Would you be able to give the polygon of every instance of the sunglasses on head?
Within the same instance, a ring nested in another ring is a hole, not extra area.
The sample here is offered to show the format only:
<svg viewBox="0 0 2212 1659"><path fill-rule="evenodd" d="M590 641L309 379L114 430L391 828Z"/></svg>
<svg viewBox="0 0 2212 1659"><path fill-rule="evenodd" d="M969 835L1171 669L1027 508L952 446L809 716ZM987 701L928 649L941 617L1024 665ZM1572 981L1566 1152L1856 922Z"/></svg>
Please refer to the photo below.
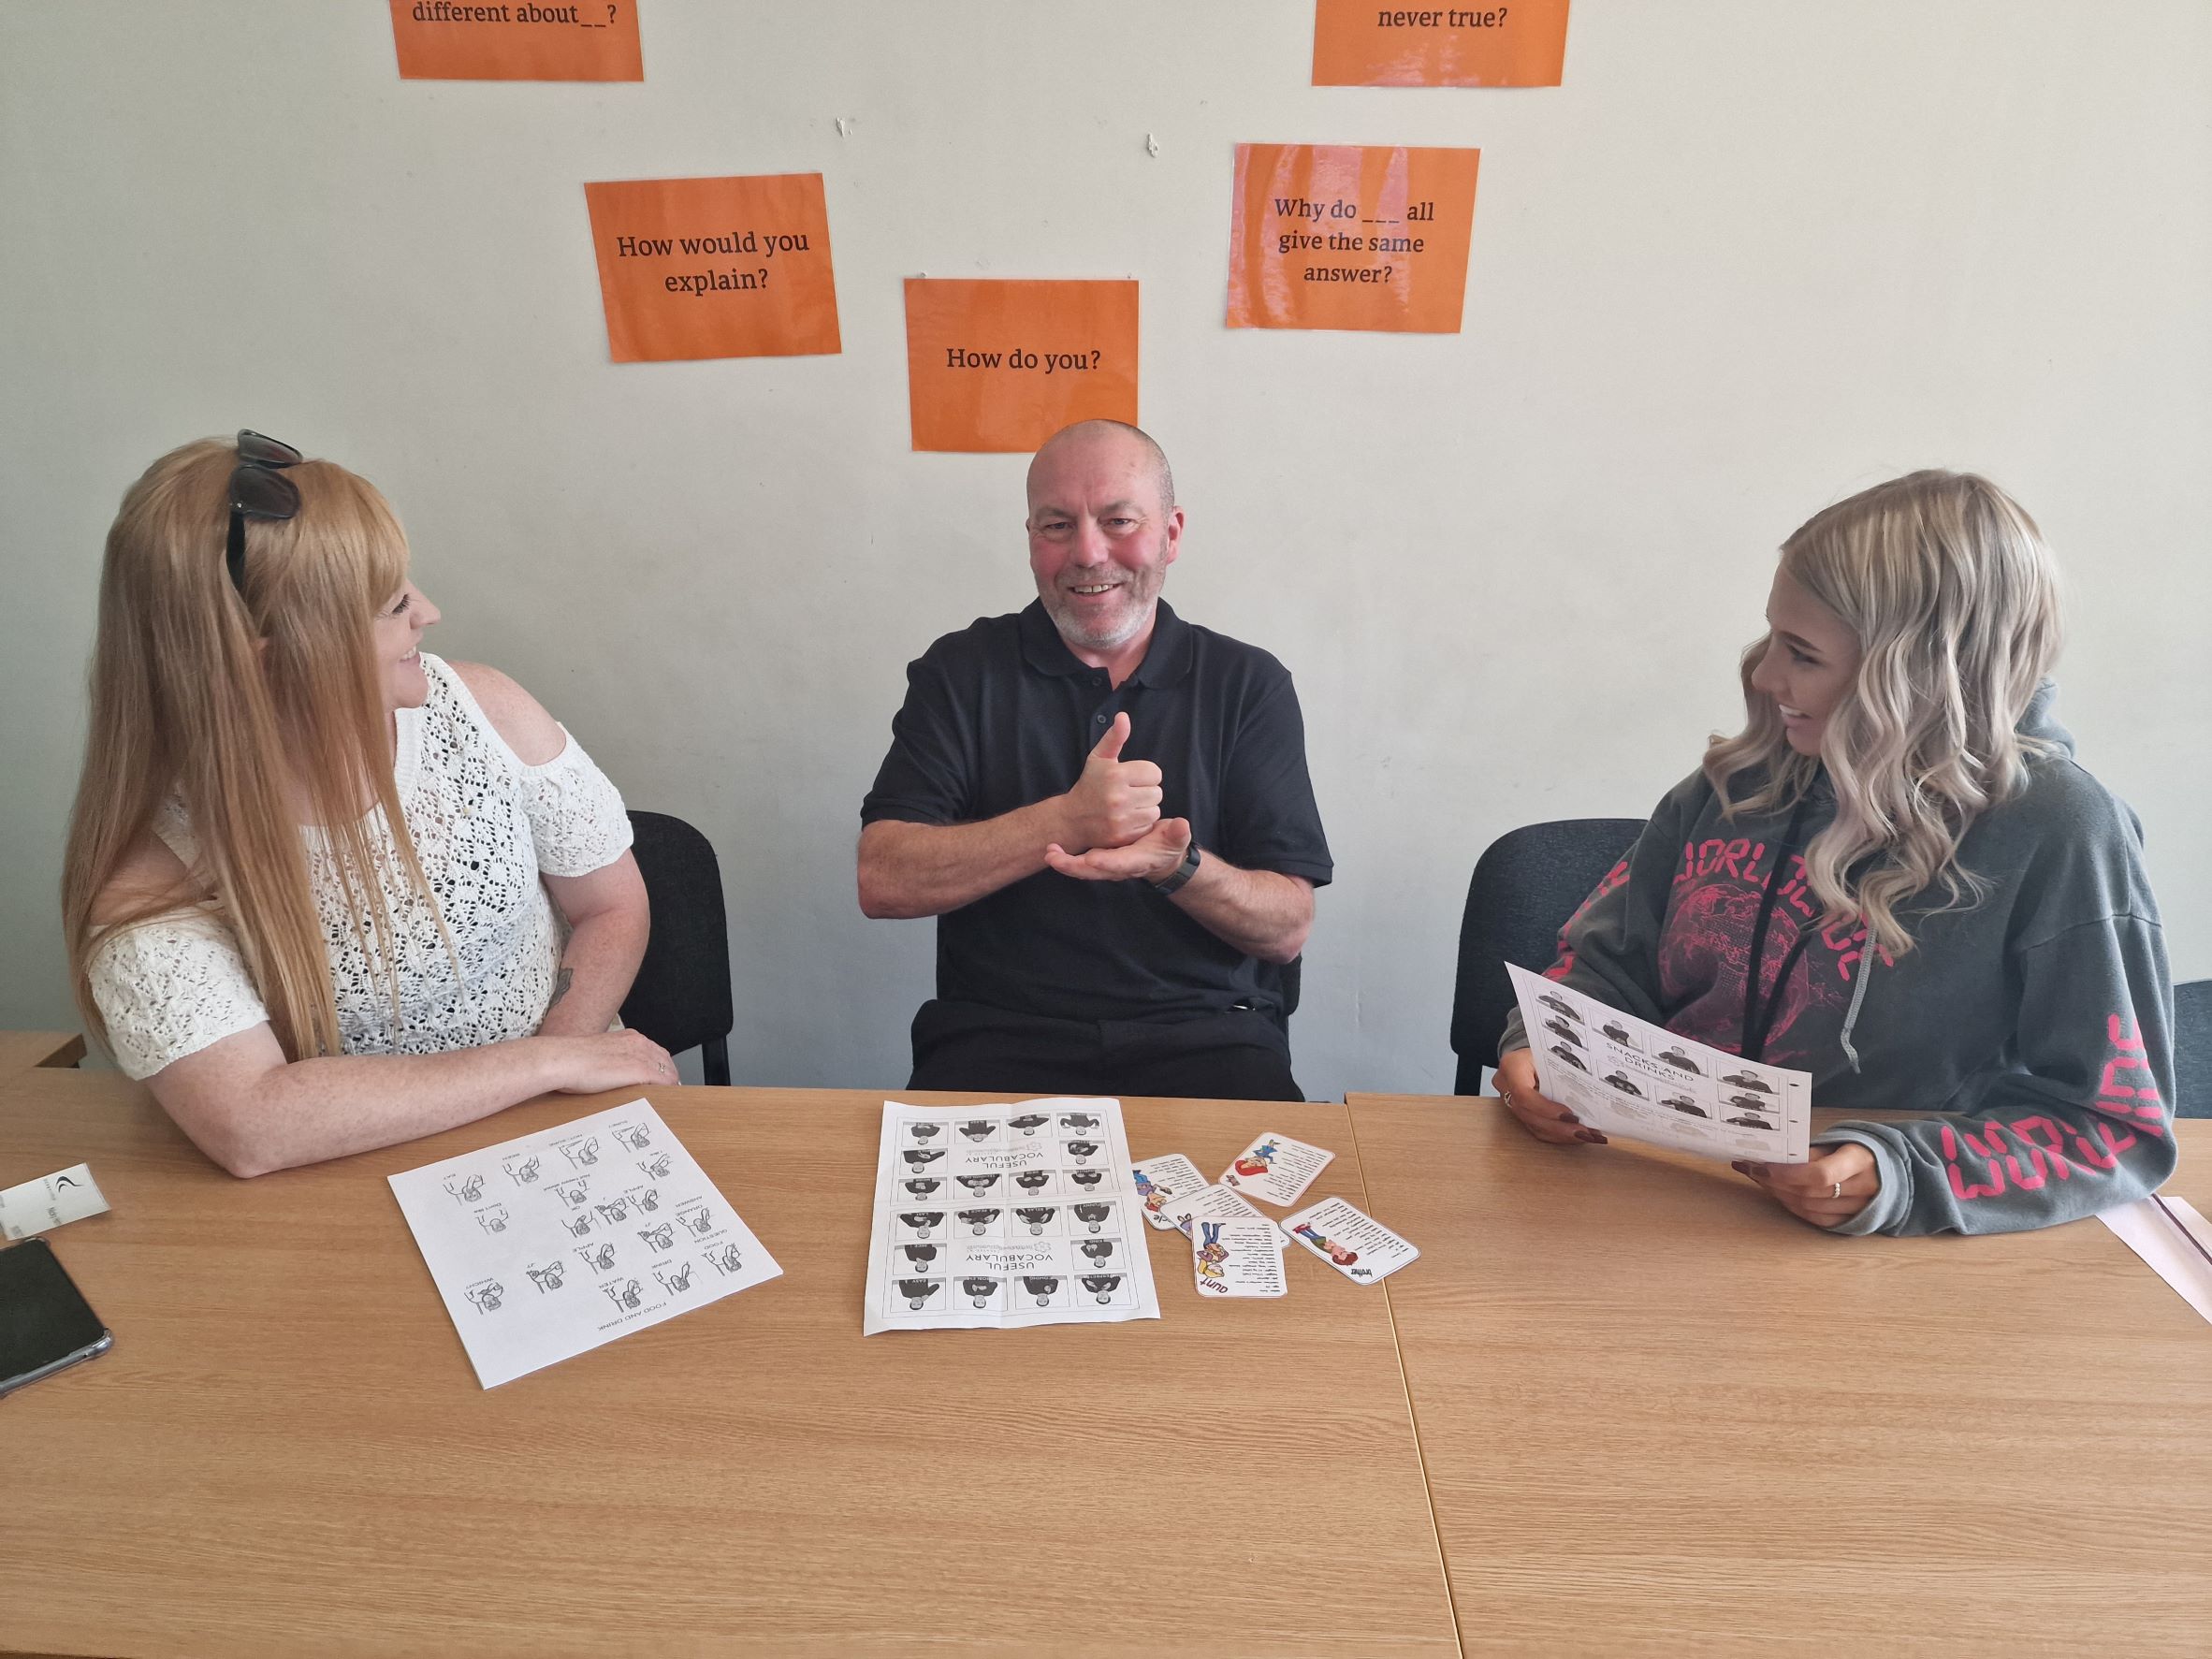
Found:
<svg viewBox="0 0 2212 1659"><path fill-rule="evenodd" d="M245 520L250 517L277 521L290 520L299 511L300 498L296 484L283 475L282 470L302 463L304 456L287 444L243 429L237 433L236 447L239 459L229 481L229 516L226 546L226 565L231 581L242 598L244 591Z"/></svg>

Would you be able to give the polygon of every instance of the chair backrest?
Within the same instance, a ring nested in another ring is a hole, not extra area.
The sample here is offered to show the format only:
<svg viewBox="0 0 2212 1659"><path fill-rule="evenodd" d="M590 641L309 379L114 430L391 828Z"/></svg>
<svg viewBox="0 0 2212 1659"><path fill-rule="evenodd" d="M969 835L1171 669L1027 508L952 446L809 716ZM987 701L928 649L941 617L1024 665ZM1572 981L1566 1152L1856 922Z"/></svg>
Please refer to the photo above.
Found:
<svg viewBox="0 0 2212 1659"><path fill-rule="evenodd" d="M620 1012L623 1024L639 1030L673 1053L721 1041L733 1027L734 1012L725 906L716 853L704 835L687 822L669 815L633 809L634 855L648 889L652 931L643 961Z"/></svg>
<svg viewBox="0 0 2212 1659"><path fill-rule="evenodd" d="M2176 1019L2174 1032L2175 1066L2176 1076L2176 1116L2212 1118L2212 980L2200 980L2175 986Z"/></svg>
<svg viewBox="0 0 2212 1659"><path fill-rule="evenodd" d="M1504 962L1540 971L1554 960L1560 929L1642 832L1643 819L1577 819L1521 826L1496 840L1480 856L1470 881L1462 924L1450 1043L1459 1059L1455 1087L1459 1094L1479 1093L1481 1068L1495 1064L1497 1042L1516 1001Z"/></svg>

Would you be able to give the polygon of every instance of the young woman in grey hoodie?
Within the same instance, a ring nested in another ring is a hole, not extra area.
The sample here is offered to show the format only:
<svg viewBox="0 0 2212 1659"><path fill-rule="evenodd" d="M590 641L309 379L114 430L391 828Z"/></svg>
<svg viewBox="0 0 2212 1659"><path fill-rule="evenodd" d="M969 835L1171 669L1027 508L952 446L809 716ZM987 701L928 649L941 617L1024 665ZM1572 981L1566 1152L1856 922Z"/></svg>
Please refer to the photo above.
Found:
<svg viewBox="0 0 2212 1659"><path fill-rule="evenodd" d="M1810 1163L1735 1166L1802 1219L1846 1234L2016 1231L2081 1217L2155 1190L2174 1169L2170 976L2135 815L2073 760L2074 741L2051 715L2059 630L2056 570L2034 523L2006 494L1981 477L1925 471L1873 488L1821 512L1786 541L1768 607L1769 633L1744 654L1745 730L1709 747L1703 766L1662 799L1636 844L1567 924L1550 977L1702 1043L1812 1074L1815 1105L1886 1114L1820 1130ZM1509 1110L1538 1139L1568 1144L1604 1140L1542 1094L1518 1016L1503 1037L1497 1084Z"/></svg>

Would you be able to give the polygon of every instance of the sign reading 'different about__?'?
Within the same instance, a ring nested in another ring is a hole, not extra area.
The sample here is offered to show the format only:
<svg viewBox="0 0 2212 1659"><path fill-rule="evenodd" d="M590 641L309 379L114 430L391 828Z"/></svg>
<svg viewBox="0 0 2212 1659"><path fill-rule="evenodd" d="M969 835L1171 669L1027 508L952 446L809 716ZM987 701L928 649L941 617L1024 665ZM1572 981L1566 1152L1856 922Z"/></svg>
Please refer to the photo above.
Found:
<svg viewBox="0 0 2212 1659"><path fill-rule="evenodd" d="M1249 144L1237 146L1227 318L1229 327L1457 333L1461 329L1479 153L1471 149Z"/></svg>
<svg viewBox="0 0 2212 1659"><path fill-rule="evenodd" d="M976 280L909 278L906 284L911 444L916 451L1032 452L1066 425L1092 417L1138 422L1139 284L1133 280Z"/></svg>
<svg viewBox="0 0 2212 1659"><path fill-rule="evenodd" d="M770 176L596 182L585 185L613 361L627 362L839 353L841 345L822 181L820 173Z"/></svg>
<svg viewBox="0 0 2212 1659"><path fill-rule="evenodd" d="M553 5L518 0L499 4L472 4L459 0L388 0L401 79L639 81L644 79L636 0L576 0Z"/></svg>
<svg viewBox="0 0 2212 1659"><path fill-rule="evenodd" d="M1569 0L1509 0L1461 7L1408 7L1377 5L1372 0L1317 0L1313 79L1315 85L1501 87L1555 86L1562 83Z"/></svg>

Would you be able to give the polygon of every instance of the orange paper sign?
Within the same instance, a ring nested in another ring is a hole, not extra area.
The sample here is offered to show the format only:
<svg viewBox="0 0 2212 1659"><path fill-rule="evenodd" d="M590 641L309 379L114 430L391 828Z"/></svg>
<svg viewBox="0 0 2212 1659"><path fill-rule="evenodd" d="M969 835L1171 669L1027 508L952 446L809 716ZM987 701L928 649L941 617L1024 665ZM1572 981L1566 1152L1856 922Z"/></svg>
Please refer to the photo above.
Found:
<svg viewBox="0 0 2212 1659"><path fill-rule="evenodd" d="M468 4L448 0L390 0L390 11L401 79L581 80L643 80L636 0L579 0L566 4Z"/></svg>
<svg viewBox="0 0 2212 1659"><path fill-rule="evenodd" d="M1135 424L1138 416L1139 309L1136 281L909 280L905 283L912 448L918 451L1032 452L1062 427L1083 419L1106 418Z"/></svg>
<svg viewBox="0 0 2212 1659"><path fill-rule="evenodd" d="M1237 146L1227 321L1230 327L1458 332L1461 323L1480 151L1466 149L1265 145Z"/></svg>
<svg viewBox="0 0 2212 1659"><path fill-rule="evenodd" d="M841 346L822 175L790 175L586 183L586 190L612 357L616 362L839 353Z"/></svg>
<svg viewBox="0 0 2212 1659"><path fill-rule="evenodd" d="M1408 8L1375 5L1373 0L1317 0L1313 84L1322 85L1503 87L1561 84L1570 0L1511 0L1458 7Z"/></svg>

